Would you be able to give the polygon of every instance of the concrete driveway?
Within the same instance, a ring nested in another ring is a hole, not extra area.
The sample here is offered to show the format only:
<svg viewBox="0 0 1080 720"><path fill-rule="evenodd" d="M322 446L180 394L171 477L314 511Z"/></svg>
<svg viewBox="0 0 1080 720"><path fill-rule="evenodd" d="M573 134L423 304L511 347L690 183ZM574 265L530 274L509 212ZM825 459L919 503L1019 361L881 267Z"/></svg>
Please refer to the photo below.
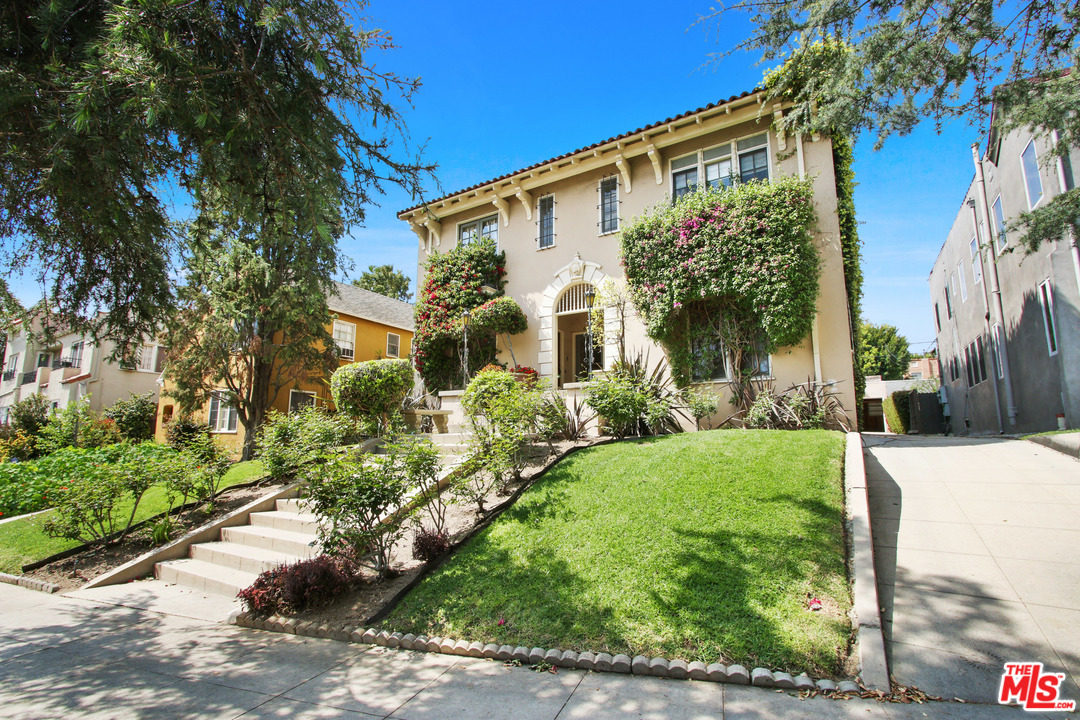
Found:
<svg viewBox="0 0 1080 720"><path fill-rule="evenodd" d="M1062 696L1080 702L1080 494L1080 461L1022 440L865 435L864 444L879 592L891 672L898 683L917 686L930 694L994 703L1005 661L1042 661L1045 669L1069 674Z"/></svg>

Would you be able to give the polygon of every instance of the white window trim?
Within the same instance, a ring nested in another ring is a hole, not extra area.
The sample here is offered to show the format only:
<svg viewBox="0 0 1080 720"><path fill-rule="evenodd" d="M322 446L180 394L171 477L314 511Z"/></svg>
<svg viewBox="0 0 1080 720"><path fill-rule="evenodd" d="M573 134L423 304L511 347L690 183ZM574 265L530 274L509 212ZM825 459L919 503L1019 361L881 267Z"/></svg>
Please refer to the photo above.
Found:
<svg viewBox="0 0 1080 720"><path fill-rule="evenodd" d="M1004 379L1004 369L1002 361L1001 344L1001 326L995 322L991 329L991 338L993 358L995 362L996 379Z"/></svg>
<svg viewBox="0 0 1080 720"><path fill-rule="evenodd" d="M541 251L553 249L557 246L556 238L557 234L555 230L555 196L553 192L537 197L536 204L536 224L537 228L536 241L536 247L537 251ZM541 246L543 222L542 213L542 203L546 198L551 198L551 244L546 246Z"/></svg>
<svg viewBox="0 0 1080 720"><path fill-rule="evenodd" d="M961 260L957 265L957 274L959 278L959 285L961 300L962 302L966 302L968 294L966 284L966 280L963 269L965 264Z"/></svg>
<svg viewBox="0 0 1080 720"><path fill-rule="evenodd" d="M207 421L212 434L237 434L239 425L237 409L232 404L226 405L223 396L223 391L214 391L211 395L210 404L207 410L208 417ZM233 422L233 426L230 430L227 423L223 428L221 422L222 416L221 407L227 407L231 412L225 416L232 416ZM215 425L209 425L211 407L215 401L218 403L218 410Z"/></svg>
<svg viewBox="0 0 1080 720"><path fill-rule="evenodd" d="M401 337L398 333L387 332L386 351L386 356L392 358L399 358L401 350ZM390 338L392 337L397 338L397 352L391 354L390 349Z"/></svg>
<svg viewBox="0 0 1080 720"><path fill-rule="evenodd" d="M977 235L969 241L969 252L973 246L974 248L971 259L974 286L976 286L982 282L981 253L981 249L979 246Z"/></svg>
<svg viewBox="0 0 1080 720"><path fill-rule="evenodd" d="M597 184L598 202L598 237L601 237L618 233L621 226L621 219L618 212L620 203L620 184L618 175L609 175L601 178ZM604 232L603 228L604 213L603 192L603 187L604 181L613 180L615 189L615 229Z"/></svg>
<svg viewBox="0 0 1080 720"><path fill-rule="evenodd" d="M1060 346L1060 339L1057 333L1056 319L1054 313L1054 303L1052 286L1048 278L1038 285L1040 305L1043 311L1044 331L1049 356L1052 357L1058 354L1058 350ZM1046 323L1049 316L1050 323Z"/></svg>
<svg viewBox="0 0 1080 720"><path fill-rule="evenodd" d="M674 163L692 155L696 155L696 169L698 180L694 192L706 186L706 182L704 154L709 151L726 146L728 150L727 157L731 164L731 174L735 183L741 182L741 171L739 163L738 141L764 134L767 159L768 177L769 183L777 177L774 158L772 133L768 129L746 135L734 138L730 141L702 148L692 152L681 154L668 160L668 190L671 198L675 198L674 176L676 171L672 167ZM684 171L692 166L678 170Z"/></svg>
<svg viewBox="0 0 1080 720"><path fill-rule="evenodd" d="M162 372L155 369L158 348L163 347L162 343L157 342L151 343L141 343L139 350L139 358L135 365L134 370L141 373L148 373L159 374ZM144 354L148 352L151 361L151 365L149 369L142 368Z"/></svg>
<svg viewBox="0 0 1080 720"><path fill-rule="evenodd" d="M347 321L339 320L335 320L332 329L332 336L338 356L345 359L352 360L356 360L356 324ZM343 327L351 327L352 341L352 347L349 351L349 355L345 354L344 349L338 342L335 331L339 325Z"/></svg>
<svg viewBox="0 0 1080 720"><path fill-rule="evenodd" d="M317 393L313 391L306 391L290 389L289 401L289 405L288 405L290 413L292 412L294 394L306 395L313 398L311 405L316 405Z"/></svg>
<svg viewBox="0 0 1080 720"><path fill-rule="evenodd" d="M1004 229L1007 221L1001 195L999 194L991 205L991 214L994 227L994 231L997 236L997 246L999 252L1003 251L1008 245L1008 236ZM995 205L1001 209L1001 223L999 227L998 223L998 219L994 209Z"/></svg>
<svg viewBox="0 0 1080 720"><path fill-rule="evenodd" d="M496 230L495 241L496 248L498 251L500 241L498 229L498 225L500 220L499 213L494 213L473 218L469 220L458 222L456 226L455 238L457 245L462 245L461 235L462 227L468 225L477 224L479 229L482 225L483 221L494 218Z"/></svg>
<svg viewBox="0 0 1080 720"><path fill-rule="evenodd" d="M1041 173L1039 172L1038 153L1034 145L1034 139L1033 137L1020 153L1020 163L1022 174L1024 181L1025 193L1028 203L1029 210L1035 209L1046 195L1042 180ZM1039 183L1040 197L1033 204L1030 194L1030 185L1028 181L1028 177L1027 170L1024 163L1024 155L1029 147L1032 148L1035 157L1036 177Z"/></svg>

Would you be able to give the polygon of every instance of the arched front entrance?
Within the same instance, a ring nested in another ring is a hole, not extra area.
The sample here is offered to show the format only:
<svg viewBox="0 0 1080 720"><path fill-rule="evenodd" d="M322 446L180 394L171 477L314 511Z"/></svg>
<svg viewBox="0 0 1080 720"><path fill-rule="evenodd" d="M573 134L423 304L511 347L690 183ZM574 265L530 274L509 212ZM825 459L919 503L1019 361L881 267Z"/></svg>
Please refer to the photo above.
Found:
<svg viewBox="0 0 1080 720"><path fill-rule="evenodd" d="M578 254L574 260L554 274L554 280L545 290L539 312L540 320L538 370L541 376L549 378L554 387L560 387L567 382L573 382L587 371L585 329L587 315L584 294L587 287L597 288L606 277L597 263L583 261ZM607 367L612 356L612 348L603 346L603 338L598 338L594 352L594 370ZM612 321L604 309L594 307L593 312L605 312L605 327Z"/></svg>

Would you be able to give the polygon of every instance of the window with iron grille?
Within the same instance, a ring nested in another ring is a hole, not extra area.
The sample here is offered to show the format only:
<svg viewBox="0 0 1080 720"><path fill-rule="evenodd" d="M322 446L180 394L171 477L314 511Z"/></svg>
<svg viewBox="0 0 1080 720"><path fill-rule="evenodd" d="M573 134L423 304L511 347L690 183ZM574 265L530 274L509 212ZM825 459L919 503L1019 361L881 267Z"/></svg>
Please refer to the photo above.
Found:
<svg viewBox="0 0 1080 720"><path fill-rule="evenodd" d="M603 179L600 184L600 193L601 233L605 234L617 231L618 227L618 181L614 175Z"/></svg>
<svg viewBox="0 0 1080 720"><path fill-rule="evenodd" d="M554 246L554 195L548 195L540 198L538 202L539 216L538 228L539 226L538 246L541 250Z"/></svg>

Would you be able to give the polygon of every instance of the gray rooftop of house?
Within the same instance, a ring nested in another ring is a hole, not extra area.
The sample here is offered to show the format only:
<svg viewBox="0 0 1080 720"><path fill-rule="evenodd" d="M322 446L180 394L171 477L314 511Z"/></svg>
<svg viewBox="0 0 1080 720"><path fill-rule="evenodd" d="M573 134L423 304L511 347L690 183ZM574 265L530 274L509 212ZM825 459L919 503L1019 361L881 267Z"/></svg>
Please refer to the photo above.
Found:
<svg viewBox="0 0 1080 720"><path fill-rule="evenodd" d="M328 304L331 311L350 315L410 331L414 331L414 305L394 299L352 285L335 282L335 289L328 299Z"/></svg>

